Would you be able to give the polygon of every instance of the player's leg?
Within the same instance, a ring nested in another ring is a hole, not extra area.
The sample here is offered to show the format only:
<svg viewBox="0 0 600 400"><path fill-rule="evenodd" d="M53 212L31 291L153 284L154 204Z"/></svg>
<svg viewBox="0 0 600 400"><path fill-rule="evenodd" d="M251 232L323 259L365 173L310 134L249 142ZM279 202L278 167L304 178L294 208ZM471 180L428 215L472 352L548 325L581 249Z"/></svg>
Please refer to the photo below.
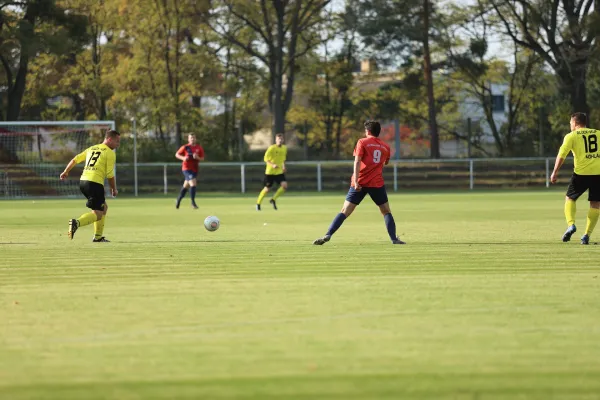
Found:
<svg viewBox="0 0 600 400"><path fill-rule="evenodd" d="M93 242L108 242L108 241L103 235L103 233L107 216L107 214L108 206L106 202L103 204L102 217L95 222L94 223L94 235Z"/></svg>
<svg viewBox="0 0 600 400"><path fill-rule="evenodd" d="M588 211L586 227L585 233L581 239L581 244L589 245L589 237L591 236L600 216L600 176L590 176L588 199L590 202L590 207Z"/></svg>
<svg viewBox="0 0 600 400"><path fill-rule="evenodd" d="M190 186L187 171L183 171L184 177L184 183L182 187L178 196L176 204L176 208L179 208L181 201L185 196Z"/></svg>
<svg viewBox="0 0 600 400"><path fill-rule="evenodd" d="M331 223L327 232L324 236L315 240L312 244L318 245L322 245L330 240L332 235L338 230L346 219L350 216L366 195L365 189L357 190L352 187L350 188L343 206L341 212L336 215Z"/></svg>
<svg viewBox="0 0 600 400"><path fill-rule="evenodd" d="M256 206L257 211L261 211L261 204L264 198L269 191L274 182L274 176L265 174L263 181L264 186L259 195L257 199Z"/></svg>
<svg viewBox="0 0 600 400"><path fill-rule="evenodd" d="M280 186L274 195L270 202L273 206L276 211L277 209L276 200L287 190L288 186L286 179L285 181L285 176L286 175L282 174L275 177L276 181L280 184Z"/></svg>
<svg viewBox="0 0 600 400"><path fill-rule="evenodd" d="M385 186L383 186L379 188L373 188L369 189L369 194L374 203L379 207L380 211L384 218L384 220L389 237L393 244L406 244L397 237L395 220L394 220L388 200L387 193Z"/></svg>
<svg viewBox="0 0 600 400"><path fill-rule="evenodd" d="M573 175L566 194L564 210L565 217L568 226L567 229L563 235L562 240L564 242L570 241L571 237L577 230L575 223L576 209L576 200L588 189L582 177L573 173Z"/></svg>
<svg viewBox="0 0 600 400"><path fill-rule="evenodd" d="M194 209L198 209L198 207L195 202L196 192L197 183L196 174L194 174L194 177L188 181L190 187L189 191L190 191L191 202L192 206Z"/></svg>
<svg viewBox="0 0 600 400"><path fill-rule="evenodd" d="M78 218L69 220L68 236L72 240L78 228L91 224L101 218L102 214L99 210L102 203L104 203L104 186L94 182L86 181L80 181L80 189L81 191L87 199L86 206L91 209L91 211L83 214Z"/></svg>

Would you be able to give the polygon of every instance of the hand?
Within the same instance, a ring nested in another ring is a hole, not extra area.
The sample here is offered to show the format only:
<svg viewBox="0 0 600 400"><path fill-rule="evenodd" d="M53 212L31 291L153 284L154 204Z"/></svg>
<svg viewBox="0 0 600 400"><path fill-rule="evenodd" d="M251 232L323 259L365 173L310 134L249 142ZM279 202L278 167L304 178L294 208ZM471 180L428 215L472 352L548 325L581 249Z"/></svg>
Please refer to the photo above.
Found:
<svg viewBox="0 0 600 400"><path fill-rule="evenodd" d="M65 171L61 173L60 176L60 180L64 180L68 177L69 173L66 171Z"/></svg>
<svg viewBox="0 0 600 400"><path fill-rule="evenodd" d="M199 155L195 153L193 155L193 159L198 160L200 159Z"/></svg>
<svg viewBox="0 0 600 400"><path fill-rule="evenodd" d="M354 181L352 185L355 189L356 190L361 190L361 188L362 188L358 182L359 181L355 181L355 183Z"/></svg>
<svg viewBox="0 0 600 400"><path fill-rule="evenodd" d="M272 163L271 165L273 166L271 167L275 169L278 168L277 164Z"/></svg>
<svg viewBox="0 0 600 400"><path fill-rule="evenodd" d="M550 178L551 183L554 184L557 182L557 172L553 171Z"/></svg>
<svg viewBox="0 0 600 400"><path fill-rule="evenodd" d="M111 195L113 198L117 196L118 192L119 191L115 188L111 188Z"/></svg>
<svg viewBox="0 0 600 400"><path fill-rule="evenodd" d="M287 171L287 167L286 169L285 165L282 166L282 171L285 172Z"/></svg>

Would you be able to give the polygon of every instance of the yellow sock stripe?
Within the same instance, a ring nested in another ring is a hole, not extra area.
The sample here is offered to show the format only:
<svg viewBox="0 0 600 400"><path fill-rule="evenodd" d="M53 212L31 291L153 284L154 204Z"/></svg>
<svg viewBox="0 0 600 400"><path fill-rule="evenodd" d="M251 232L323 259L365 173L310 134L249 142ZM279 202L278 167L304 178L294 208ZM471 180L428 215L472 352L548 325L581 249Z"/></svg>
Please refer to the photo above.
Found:
<svg viewBox="0 0 600 400"><path fill-rule="evenodd" d="M597 223L600 216L600 209L590 208L588 212L587 219L586 230L585 234L587 235L591 235Z"/></svg>
<svg viewBox="0 0 600 400"><path fill-rule="evenodd" d="M568 226L575 224L576 210L576 202L572 200L566 200L564 210L567 223Z"/></svg>

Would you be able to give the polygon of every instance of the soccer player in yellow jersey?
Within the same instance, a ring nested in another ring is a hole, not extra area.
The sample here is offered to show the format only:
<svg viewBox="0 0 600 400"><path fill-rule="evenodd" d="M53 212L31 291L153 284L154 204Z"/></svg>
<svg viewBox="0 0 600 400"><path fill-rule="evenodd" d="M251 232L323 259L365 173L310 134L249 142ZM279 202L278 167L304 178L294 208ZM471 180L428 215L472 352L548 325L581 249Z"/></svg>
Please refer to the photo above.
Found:
<svg viewBox="0 0 600 400"><path fill-rule="evenodd" d="M276 211L277 209L276 200L286 191L288 187L285 175L286 170L285 163L287 156L287 148L284 144L284 138L283 134L276 134L276 143L270 146L265 153L264 158L266 165L265 177L263 182L264 186L257 199L256 210L260 212L262 200L269 191L274 182L280 185L280 186L274 195L269 201L273 206Z"/></svg>
<svg viewBox="0 0 600 400"><path fill-rule="evenodd" d="M588 245L590 237L598 221L600 213L600 154L598 146L600 131L587 128L587 115L579 112L572 114L570 121L571 132L566 135L559 151L551 177L551 182L556 184L557 174L570 151L574 155L574 171L567 191L564 211L568 227L562 238L563 242L568 242L577 229L575 225L576 205L577 200L587 189L590 208L588 212L586 230L581 239L581 244Z"/></svg>
<svg viewBox="0 0 600 400"><path fill-rule="evenodd" d="M92 210L76 219L69 220L68 235L71 240L78 228L94 223L94 237L93 242L109 242L103 235L104 226L108 207L105 200L104 181L108 180L112 197L117 196L116 182L114 171L116 156L114 150L118 148L120 143L120 133L114 130L108 130L102 143L89 148L74 157L60 175L60 180L65 180L71 170L75 165L85 161L84 169L80 179L80 190L87 199L86 206Z"/></svg>

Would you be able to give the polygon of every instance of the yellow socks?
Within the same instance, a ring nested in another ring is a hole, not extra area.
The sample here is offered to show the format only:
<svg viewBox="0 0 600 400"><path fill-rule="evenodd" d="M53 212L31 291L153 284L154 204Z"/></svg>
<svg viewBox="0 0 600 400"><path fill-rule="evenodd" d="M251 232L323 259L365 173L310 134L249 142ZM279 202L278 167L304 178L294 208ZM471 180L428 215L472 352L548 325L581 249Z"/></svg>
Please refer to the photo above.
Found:
<svg viewBox="0 0 600 400"><path fill-rule="evenodd" d="M565 203L565 207L564 210L567 223L568 226L574 225L575 223L576 209L576 202L572 200L568 199Z"/></svg>
<svg viewBox="0 0 600 400"><path fill-rule="evenodd" d="M277 200L285 191L286 190L282 187L278 187L280 188L278 189L273 197L273 200Z"/></svg>
<svg viewBox="0 0 600 400"><path fill-rule="evenodd" d="M97 219L96 215L93 211L88 213L84 214L77 219L78 223L79 223L79 227L81 227L94 223Z"/></svg>
<svg viewBox="0 0 600 400"><path fill-rule="evenodd" d="M105 223L106 217L106 215L104 215L101 220L94 222L94 237L95 239L99 239L103 237L103 231Z"/></svg>
<svg viewBox="0 0 600 400"><path fill-rule="evenodd" d="M588 212L587 218L587 222L585 234L589 236L590 235L591 235L598 221L600 214L600 209L590 208Z"/></svg>
<svg viewBox="0 0 600 400"><path fill-rule="evenodd" d="M268 190L267 188L263 188L263 189L260 193L257 200L257 204L261 205L262 201L268 192Z"/></svg>

